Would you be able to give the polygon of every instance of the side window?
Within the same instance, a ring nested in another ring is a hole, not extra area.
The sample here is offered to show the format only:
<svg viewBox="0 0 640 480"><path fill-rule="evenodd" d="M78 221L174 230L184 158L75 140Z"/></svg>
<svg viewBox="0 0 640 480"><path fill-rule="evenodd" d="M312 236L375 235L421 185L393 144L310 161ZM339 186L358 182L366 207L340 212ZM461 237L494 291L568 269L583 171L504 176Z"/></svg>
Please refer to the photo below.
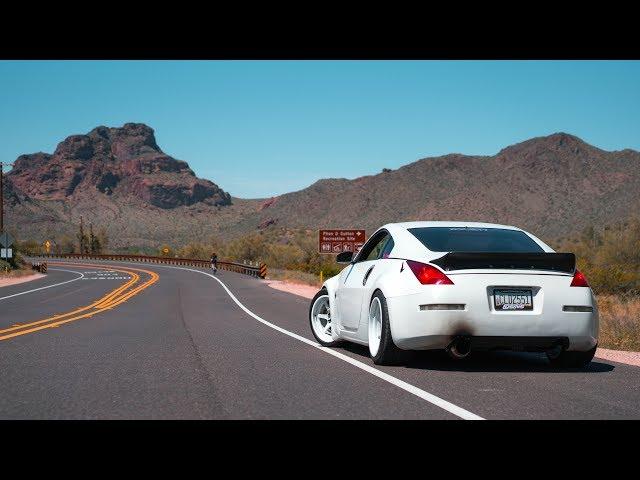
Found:
<svg viewBox="0 0 640 480"><path fill-rule="evenodd" d="M381 254L379 258L388 258L395 245L393 239L390 235L387 237L388 239L383 249L382 248Z"/></svg>
<svg viewBox="0 0 640 480"><path fill-rule="evenodd" d="M389 234L385 232L385 233L376 238L373 238L371 244L366 244L361 251L361 253L358 257L358 262L362 261L366 261L373 260L380 258L381 253L386 243L388 238L390 238Z"/></svg>

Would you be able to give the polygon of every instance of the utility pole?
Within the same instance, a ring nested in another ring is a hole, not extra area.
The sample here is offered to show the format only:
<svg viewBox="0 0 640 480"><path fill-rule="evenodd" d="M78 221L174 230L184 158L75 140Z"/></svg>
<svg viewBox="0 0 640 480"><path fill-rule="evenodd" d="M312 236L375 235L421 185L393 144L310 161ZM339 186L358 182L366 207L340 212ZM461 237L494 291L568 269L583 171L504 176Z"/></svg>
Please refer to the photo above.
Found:
<svg viewBox="0 0 640 480"><path fill-rule="evenodd" d="M85 241L83 223L83 218L84 217L80 216L80 221L79 238L79 242L80 254L84 254L85 252Z"/></svg>
<svg viewBox="0 0 640 480"><path fill-rule="evenodd" d="M0 161L0 233L4 232L4 211L3 182L3 168L6 166L13 166L13 164Z"/></svg>

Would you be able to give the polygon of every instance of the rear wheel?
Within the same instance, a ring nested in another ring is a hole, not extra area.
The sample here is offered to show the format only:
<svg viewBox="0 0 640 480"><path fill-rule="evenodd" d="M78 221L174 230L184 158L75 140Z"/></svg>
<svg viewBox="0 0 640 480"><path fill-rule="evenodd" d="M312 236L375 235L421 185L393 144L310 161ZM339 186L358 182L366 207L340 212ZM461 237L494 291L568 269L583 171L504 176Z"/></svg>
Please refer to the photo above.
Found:
<svg viewBox="0 0 640 480"><path fill-rule="evenodd" d="M327 290L323 288L315 295L311 302L309 313L310 323L311 329L314 336L319 343L324 346L333 346L339 343L335 338L331 316L329 297Z"/></svg>
<svg viewBox="0 0 640 480"><path fill-rule="evenodd" d="M547 356L550 362L554 367L567 368L582 368L587 366L592 360L595 354L598 345L587 351L563 351L556 355L550 354L548 351Z"/></svg>
<svg viewBox="0 0 640 480"><path fill-rule="evenodd" d="M370 305L368 319L368 341L370 354L375 364L382 365L391 365L399 363L404 359L404 352L395 345L392 338L386 300L381 291L376 291L371 300Z"/></svg>

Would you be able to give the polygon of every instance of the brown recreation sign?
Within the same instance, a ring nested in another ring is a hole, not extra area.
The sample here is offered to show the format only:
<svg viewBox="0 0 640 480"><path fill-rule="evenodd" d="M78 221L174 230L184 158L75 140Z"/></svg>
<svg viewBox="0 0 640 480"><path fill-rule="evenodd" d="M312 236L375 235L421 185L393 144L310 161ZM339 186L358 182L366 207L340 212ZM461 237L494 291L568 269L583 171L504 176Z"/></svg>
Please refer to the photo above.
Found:
<svg viewBox="0 0 640 480"><path fill-rule="evenodd" d="M365 230L357 229L319 229L318 246L319 253L328 254L335 254L347 251L356 252L361 248L365 241Z"/></svg>

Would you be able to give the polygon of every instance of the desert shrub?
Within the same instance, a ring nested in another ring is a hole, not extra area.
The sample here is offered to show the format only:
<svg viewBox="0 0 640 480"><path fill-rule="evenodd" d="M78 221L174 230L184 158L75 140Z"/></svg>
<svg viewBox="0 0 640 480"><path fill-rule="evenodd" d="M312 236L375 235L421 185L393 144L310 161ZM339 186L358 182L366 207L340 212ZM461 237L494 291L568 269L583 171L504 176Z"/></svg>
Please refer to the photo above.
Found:
<svg viewBox="0 0 640 480"><path fill-rule="evenodd" d="M607 348L621 350L636 351L640 351L640 296L630 294L614 295L603 294L598 297L598 303L600 323L599 346Z"/></svg>
<svg viewBox="0 0 640 480"><path fill-rule="evenodd" d="M234 240L224 245L221 250L219 256L225 259L229 259L242 262L243 261L259 261L263 259L267 256L267 245L260 233L253 233Z"/></svg>
<svg viewBox="0 0 640 480"><path fill-rule="evenodd" d="M201 260L208 259L212 253L212 249L204 244L200 243L191 243L178 250L176 253L180 258L199 259Z"/></svg>
<svg viewBox="0 0 640 480"><path fill-rule="evenodd" d="M57 253L75 253L77 247L75 242L70 236L64 235L54 246L55 249L60 251Z"/></svg>
<svg viewBox="0 0 640 480"><path fill-rule="evenodd" d="M296 270L305 271L304 266L304 260L305 256L303 250L298 245L292 244L283 244L278 243L274 244L269 244L266 249L267 253L264 262L273 267L290 270Z"/></svg>
<svg viewBox="0 0 640 480"><path fill-rule="evenodd" d="M640 219L636 218L625 223L598 229L589 226L576 238L559 242L558 250L574 252L577 257L577 266L587 277L593 289L598 293L618 293L632 292L640 293Z"/></svg>
<svg viewBox="0 0 640 480"><path fill-rule="evenodd" d="M260 262L264 262L271 268L304 272L317 276L321 270L326 278L340 272L343 266L336 264L334 255L322 255L317 252L317 244L316 231L308 230L268 230L248 234L224 243L215 238L203 243L189 243L177 251L178 256L186 258L193 258L208 259L213 251L217 252L221 260Z"/></svg>
<svg viewBox="0 0 640 480"><path fill-rule="evenodd" d="M31 240L26 241L17 243L15 249L20 251L24 254L28 256L39 255L43 250L42 246L38 242Z"/></svg>

